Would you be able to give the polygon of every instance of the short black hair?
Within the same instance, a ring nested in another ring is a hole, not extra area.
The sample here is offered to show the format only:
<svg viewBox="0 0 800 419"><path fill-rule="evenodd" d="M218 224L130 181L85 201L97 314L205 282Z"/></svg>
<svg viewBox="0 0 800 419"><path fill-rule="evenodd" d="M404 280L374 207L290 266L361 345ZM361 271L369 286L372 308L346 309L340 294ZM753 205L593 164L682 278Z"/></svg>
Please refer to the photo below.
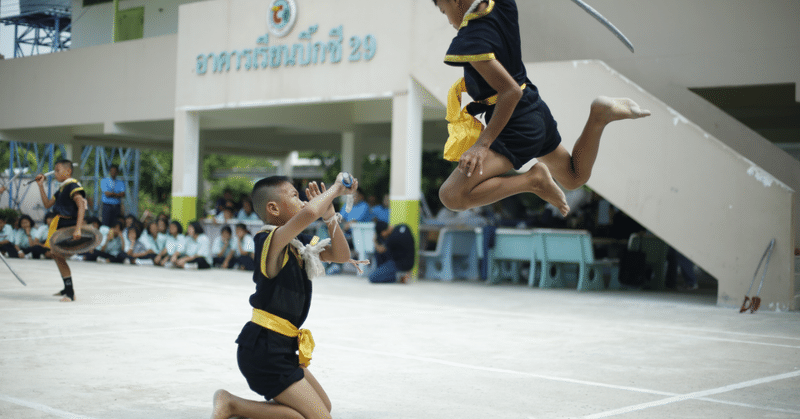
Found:
<svg viewBox="0 0 800 419"><path fill-rule="evenodd" d="M286 183L291 183L291 180L285 176L271 176L266 178L259 180L254 186L251 196L253 202L254 210L262 221L267 221L267 215L265 209L268 202L276 200L277 196L275 192L276 187Z"/></svg>
<svg viewBox="0 0 800 419"><path fill-rule="evenodd" d="M377 235L379 235L384 231L388 229L389 227L388 223L378 220L379 221L375 221L375 231Z"/></svg>
<svg viewBox="0 0 800 419"><path fill-rule="evenodd" d="M243 230L247 233L249 234L249 231L247 227L244 223L237 223L235 227L238 229L242 229Z"/></svg>
<svg viewBox="0 0 800 419"><path fill-rule="evenodd" d="M33 220L30 216L26 214L22 214L19 218L20 225L21 227L21 221L26 219L30 222L31 226L31 227L35 226L35 222Z"/></svg>
<svg viewBox="0 0 800 419"><path fill-rule="evenodd" d="M170 225L175 225L177 226L178 234L183 234L183 227L179 221L174 220L170 222Z"/></svg>
<svg viewBox="0 0 800 419"><path fill-rule="evenodd" d="M194 228L195 234L199 235L204 234L204 229L201 224L201 223L197 221L194 221L189 224Z"/></svg>
<svg viewBox="0 0 800 419"><path fill-rule="evenodd" d="M54 168L60 165L68 166L70 171L71 172L73 168L73 163L71 160L67 159L61 159L57 161L56 161L54 165Z"/></svg>
<svg viewBox="0 0 800 419"><path fill-rule="evenodd" d="M158 222L156 221L151 221L146 224L145 229L144 231L148 233L149 235L150 231L150 227L154 225L158 230Z"/></svg>
<svg viewBox="0 0 800 419"><path fill-rule="evenodd" d="M109 164L108 170L112 169L110 168L114 168L118 170L119 170L119 166L116 164L111 164L110 166Z"/></svg>
<svg viewBox="0 0 800 419"><path fill-rule="evenodd" d="M133 226L128 229L128 233L126 234L130 234L131 231L135 232L135 236L137 240L141 237L141 231L137 226Z"/></svg>
<svg viewBox="0 0 800 419"><path fill-rule="evenodd" d="M226 233L232 234L232 230L230 226L228 225L226 225L221 228L221 233L228 232Z"/></svg>

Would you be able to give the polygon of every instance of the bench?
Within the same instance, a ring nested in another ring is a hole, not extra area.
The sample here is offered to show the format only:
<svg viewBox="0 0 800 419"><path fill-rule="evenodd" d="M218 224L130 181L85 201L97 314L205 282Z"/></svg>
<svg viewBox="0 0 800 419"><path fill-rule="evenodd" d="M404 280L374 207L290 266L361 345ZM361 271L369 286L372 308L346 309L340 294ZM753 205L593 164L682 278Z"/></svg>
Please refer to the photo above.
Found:
<svg viewBox="0 0 800 419"><path fill-rule="evenodd" d="M578 265L578 280L577 291L602 290L606 287L601 273L609 269L611 276L611 285L618 284L619 269L618 261L610 259L595 261L590 232L581 230L540 229L536 231L540 239L537 243L536 253L537 259L541 264L541 272L539 282L539 288L562 287L566 285L566 273L564 268L568 265Z"/></svg>
<svg viewBox="0 0 800 419"><path fill-rule="evenodd" d="M351 236L354 249L357 253L359 259L369 259L371 260L375 253L374 239L375 237L375 222L353 222L351 225Z"/></svg>
<svg viewBox="0 0 800 419"><path fill-rule="evenodd" d="M571 265L577 265L577 289L581 291L605 289L605 285L602 273L607 272L611 275L611 287L618 285L619 267L617 259L594 260L591 235L585 230L533 229L526 230L501 228L496 230L493 248L489 250L490 281L497 281L495 265L498 260L510 260L530 263L530 270L528 276L528 286L536 285L538 275L539 288L566 287L567 267ZM540 269L536 276L537 264Z"/></svg>
<svg viewBox="0 0 800 419"><path fill-rule="evenodd" d="M479 277L478 264L478 247L476 243L476 233L474 229L462 229L445 227L440 230L435 250L421 250L419 253L421 261L425 261L425 277L431 279L439 279L445 281L451 281L456 278L475 279Z"/></svg>
<svg viewBox="0 0 800 419"><path fill-rule="evenodd" d="M512 279L516 282L517 277L516 272L519 267L519 262L529 262L531 266L528 277L528 281L531 286L534 282L535 278L536 261L535 254L535 243L538 239L535 235L535 229L522 229L498 228L495 232L494 247L490 248L487 255L488 271L488 281L491 283L497 283L504 277L513 275ZM508 265L500 263L501 261L510 262Z"/></svg>

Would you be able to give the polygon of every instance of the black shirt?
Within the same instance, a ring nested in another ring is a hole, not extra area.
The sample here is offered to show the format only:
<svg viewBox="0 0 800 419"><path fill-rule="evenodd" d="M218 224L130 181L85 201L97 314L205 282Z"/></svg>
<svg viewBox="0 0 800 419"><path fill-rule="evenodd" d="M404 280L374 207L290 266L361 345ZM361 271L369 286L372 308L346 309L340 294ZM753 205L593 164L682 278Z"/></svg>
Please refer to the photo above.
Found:
<svg viewBox="0 0 800 419"><path fill-rule="evenodd" d="M73 198L76 193L81 195L85 198L86 195L84 190L78 181L72 177L63 182L59 188L54 194L55 203L54 208L54 212L62 217L71 218L76 218L78 214L78 206Z"/></svg>
<svg viewBox="0 0 800 419"><path fill-rule="evenodd" d="M307 316L310 308L312 289L311 282L302 264L302 260L294 247L290 244L283 249L284 260L282 268L275 277L269 278L266 274L266 255L269 248L272 232L260 232L254 237L255 247L254 259L258 265L253 275L253 280L256 284L256 291L249 299L251 306L287 320L292 323L295 327L300 328ZM302 234L297 237L304 245L310 243L312 237Z"/></svg>
<svg viewBox="0 0 800 419"><path fill-rule="evenodd" d="M414 239L410 227L405 224L400 224L395 226L389 236L386 238L385 245L390 253L391 257L395 262L399 271L407 271L412 269L414 265L416 251Z"/></svg>

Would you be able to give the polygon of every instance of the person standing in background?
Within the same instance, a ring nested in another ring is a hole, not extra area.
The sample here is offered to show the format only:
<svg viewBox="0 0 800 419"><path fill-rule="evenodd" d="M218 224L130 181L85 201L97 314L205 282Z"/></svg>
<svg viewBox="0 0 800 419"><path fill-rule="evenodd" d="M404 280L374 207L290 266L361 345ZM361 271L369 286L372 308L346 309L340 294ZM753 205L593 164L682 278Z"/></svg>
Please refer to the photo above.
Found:
<svg viewBox="0 0 800 419"><path fill-rule="evenodd" d="M126 190L125 182L117 179L119 169L117 165L111 165L108 170L109 176L105 178L101 181L102 201L103 205L102 212L102 224L108 226L113 226L122 213L122 208L121 199L126 196L125 188Z"/></svg>

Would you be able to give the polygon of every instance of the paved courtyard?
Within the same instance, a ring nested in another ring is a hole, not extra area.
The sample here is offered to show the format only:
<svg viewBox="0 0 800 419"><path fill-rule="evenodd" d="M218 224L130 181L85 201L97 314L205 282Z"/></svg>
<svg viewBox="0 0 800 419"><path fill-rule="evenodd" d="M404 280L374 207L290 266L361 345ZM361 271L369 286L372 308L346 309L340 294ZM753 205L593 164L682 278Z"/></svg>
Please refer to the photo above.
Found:
<svg viewBox="0 0 800 419"><path fill-rule="evenodd" d="M663 293L631 291L579 293L572 289L540 290L514 284L490 286L475 282L444 283L422 280L409 284L370 285L364 278L345 275L316 279L311 313L305 326L313 331L317 346L311 368L333 401L333 418L367 419L490 418L800 418L800 314L762 311L739 315L738 310L716 307L713 293ZM219 388L256 400L237 369L234 339L251 314L247 299L254 289L250 275L244 272L173 270L151 267L72 262L77 302L60 304L51 294L63 287L53 261L8 260L29 286L23 287L4 266L0 266L0 418L209 418L212 393Z"/></svg>

